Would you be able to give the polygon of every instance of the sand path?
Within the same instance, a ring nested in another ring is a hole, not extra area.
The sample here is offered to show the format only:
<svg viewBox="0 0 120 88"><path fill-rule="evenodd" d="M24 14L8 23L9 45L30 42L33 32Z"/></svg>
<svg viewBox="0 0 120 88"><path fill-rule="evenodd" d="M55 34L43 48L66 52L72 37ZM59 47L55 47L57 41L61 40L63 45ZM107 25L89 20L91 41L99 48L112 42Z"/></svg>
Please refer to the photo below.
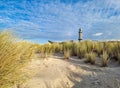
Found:
<svg viewBox="0 0 120 88"><path fill-rule="evenodd" d="M38 59L33 59L33 60L28 69L33 71L36 74L32 77L33 78L29 80L24 88L119 88L120 78L120 66L114 65L113 64L109 67L105 68L103 68L97 65L95 66L89 64L85 64L83 61L83 58L82 60L78 59L75 57L71 57L70 60L64 60L62 55L55 55L50 57L46 59L40 59L39 55L36 55L36 58Z"/></svg>

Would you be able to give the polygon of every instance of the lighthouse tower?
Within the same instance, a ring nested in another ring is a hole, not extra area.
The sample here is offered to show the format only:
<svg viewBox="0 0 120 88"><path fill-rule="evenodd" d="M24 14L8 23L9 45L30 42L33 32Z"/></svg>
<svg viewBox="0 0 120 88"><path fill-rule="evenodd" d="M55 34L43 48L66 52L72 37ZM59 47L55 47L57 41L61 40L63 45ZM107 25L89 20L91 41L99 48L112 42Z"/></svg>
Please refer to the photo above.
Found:
<svg viewBox="0 0 120 88"><path fill-rule="evenodd" d="M79 39L78 37L79 43L82 39L82 29L80 27L78 34L79 34Z"/></svg>

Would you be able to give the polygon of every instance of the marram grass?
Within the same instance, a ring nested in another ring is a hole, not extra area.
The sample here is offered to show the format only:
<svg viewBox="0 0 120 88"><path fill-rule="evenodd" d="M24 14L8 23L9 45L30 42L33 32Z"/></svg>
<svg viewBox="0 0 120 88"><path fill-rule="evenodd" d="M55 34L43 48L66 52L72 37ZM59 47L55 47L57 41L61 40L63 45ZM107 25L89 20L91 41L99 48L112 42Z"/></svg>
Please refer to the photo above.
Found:
<svg viewBox="0 0 120 88"><path fill-rule="evenodd" d="M0 32L0 88L9 88L11 86L15 85L19 83L23 83L26 79L26 77L24 75L23 71L22 71L26 64L27 63L30 61L33 54L33 50L30 44L23 42L25 43L21 42L17 42L13 40L16 40L11 33L10 33L6 31L4 32Z"/></svg>
<svg viewBox="0 0 120 88"><path fill-rule="evenodd" d="M120 63L120 53L117 54L119 65Z"/></svg>
<svg viewBox="0 0 120 88"><path fill-rule="evenodd" d="M68 59L66 60L70 59L70 57L71 53L69 49L65 50L64 51L64 55L65 59Z"/></svg>
<svg viewBox="0 0 120 88"><path fill-rule="evenodd" d="M113 58L114 60L116 57L119 62L119 57L118 53L120 52L120 42L100 42L92 41L86 40L88 41L74 42L67 42L57 43L49 44L39 45L38 51L40 52L38 53L44 53L45 57L51 55L55 53L60 53L64 54L65 57L76 56L78 56L78 58L82 58L81 59L85 57L87 53L91 58L93 57L97 57L97 56L101 58L102 58L102 62L103 66L105 64L107 65L106 61L107 63L108 61L108 57L109 59ZM92 65L93 64L94 64L95 59L94 58L90 60ZM106 53L107 51L107 55Z"/></svg>
<svg viewBox="0 0 120 88"><path fill-rule="evenodd" d="M102 60L102 65L103 67L107 67L108 65L108 55L106 51L103 51Z"/></svg>
<svg viewBox="0 0 120 88"><path fill-rule="evenodd" d="M77 53L78 58L82 59L83 57L84 59L86 52L87 54L87 48L84 42L80 42L79 44L78 42Z"/></svg>
<svg viewBox="0 0 120 88"><path fill-rule="evenodd" d="M103 42L95 42L95 47L94 48L98 56L99 58L101 54L102 55L104 45Z"/></svg>
<svg viewBox="0 0 120 88"><path fill-rule="evenodd" d="M90 62L91 64L95 64L96 58L96 54L97 53L91 52L87 54L86 55L87 60L84 62Z"/></svg>

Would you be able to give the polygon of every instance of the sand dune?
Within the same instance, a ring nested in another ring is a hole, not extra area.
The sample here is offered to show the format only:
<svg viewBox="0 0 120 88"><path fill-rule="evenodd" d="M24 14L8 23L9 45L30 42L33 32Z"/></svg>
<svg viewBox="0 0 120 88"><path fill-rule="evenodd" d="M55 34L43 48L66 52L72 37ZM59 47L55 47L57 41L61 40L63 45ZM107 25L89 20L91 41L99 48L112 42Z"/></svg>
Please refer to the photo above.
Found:
<svg viewBox="0 0 120 88"><path fill-rule="evenodd" d="M26 84L24 88L119 88L120 78L120 67L112 64L110 67L103 68L98 65L94 66L89 64L85 64L83 61L83 58L82 60L78 59L75 57L71 57L70 60L65 60L62 55L55 55L50 57L46 59L40 59L39 55L36 55L36 59L33 59L31 65L30 63L29 68L28 66L29 71L33 71L35 74Z"/></svg>

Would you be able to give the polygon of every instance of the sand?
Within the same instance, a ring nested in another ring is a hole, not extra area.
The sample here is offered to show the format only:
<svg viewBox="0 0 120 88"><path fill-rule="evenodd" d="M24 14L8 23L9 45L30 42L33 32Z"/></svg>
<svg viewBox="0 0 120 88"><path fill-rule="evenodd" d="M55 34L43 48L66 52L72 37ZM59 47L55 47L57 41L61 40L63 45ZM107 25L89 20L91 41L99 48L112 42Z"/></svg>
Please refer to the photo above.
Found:
<svg viewBox="0 0 120 88"><path fill-rule="evenodd" d="M29 65L27 69L28 69L29 72L34 72L34 76L28 81L27 82L24 87L20 87L23 88L119 88L120 80L120 67L118 63L114 61L110 61L109 66L110 67L104 67L106 68L100 67L100 63L99 60L98 60L96 65L92 65L84 63L83 59L79 59L76 57L71 57L70 60L65 60L62 54L57 54L44 59L40 58L39 54L36 54L36 56ZM99 59L101 58L96 58Z"/></svg>

